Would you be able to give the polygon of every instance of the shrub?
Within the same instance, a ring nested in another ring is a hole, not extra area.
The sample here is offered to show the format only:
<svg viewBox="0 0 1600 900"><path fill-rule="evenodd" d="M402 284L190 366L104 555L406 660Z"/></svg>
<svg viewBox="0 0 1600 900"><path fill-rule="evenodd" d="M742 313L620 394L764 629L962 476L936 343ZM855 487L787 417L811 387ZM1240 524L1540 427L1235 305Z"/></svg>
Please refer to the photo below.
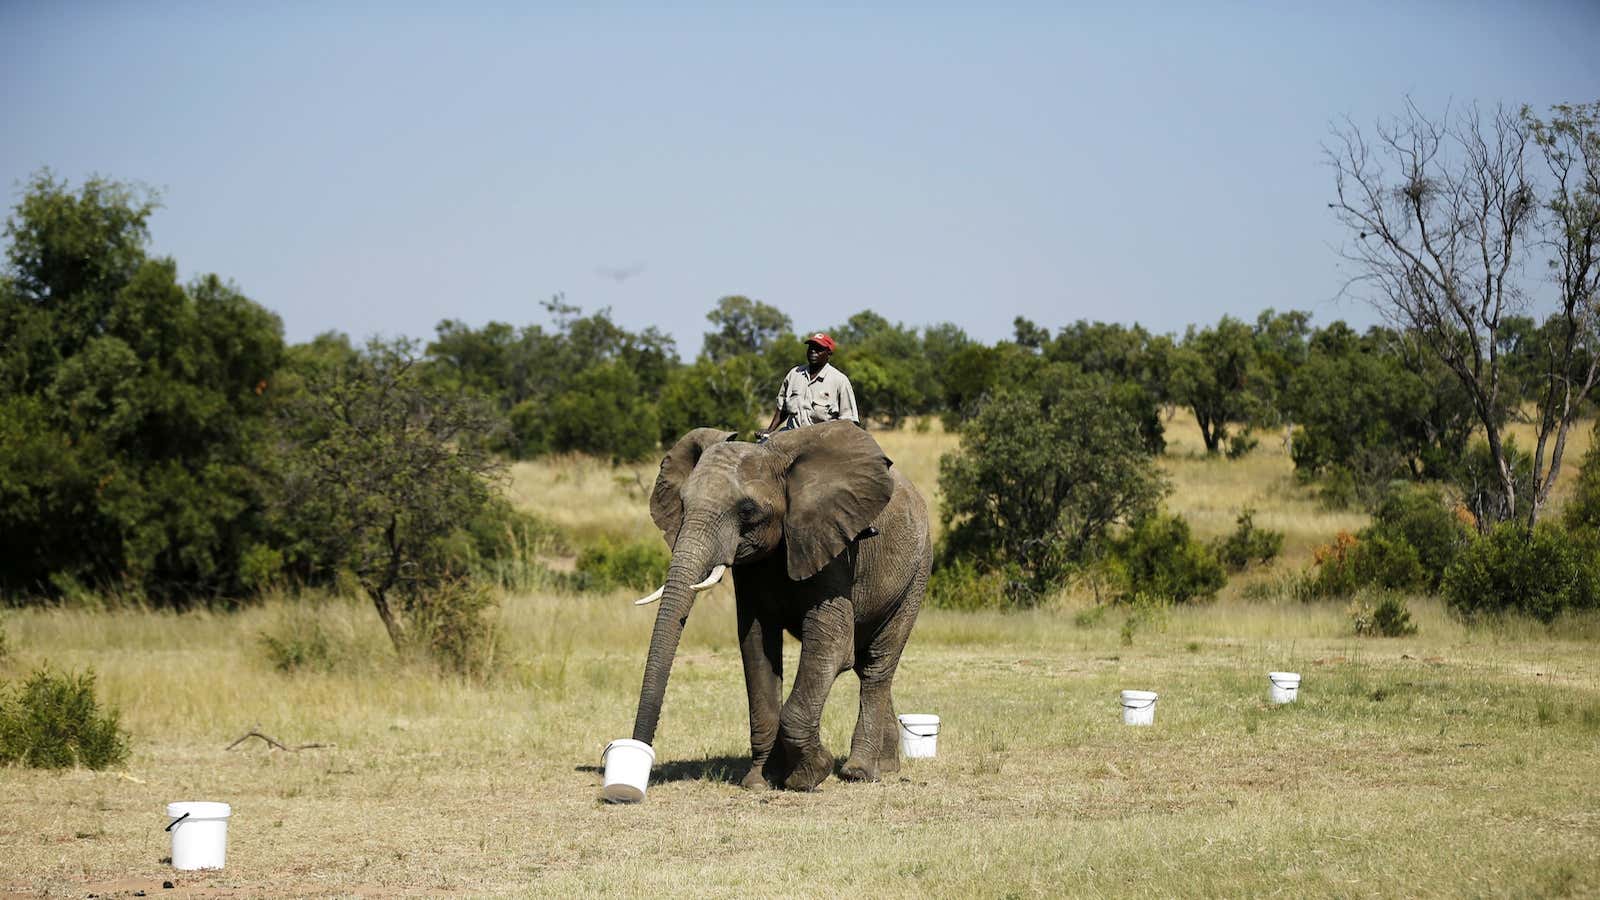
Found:
<svg viewBox="0 0 1600 900"><path fill-rule="evenodd" d="M1063 364L1052 364L1021 385L1003 388L982 403L976 415L961 426L960 451L941 457L939 482L945 498L942 514L947 529L947 553L971 558L985 569L1015 564L1035 594L1043 594L1102 549L1108 533L1117 523L1131 521L1154 507L1167 488L1134 423L1117 403L1114 387Z"/></svg>
<svg viewBox="0 0 1600 900"><path fill-rule="evenodd" d="M1120 639L1123 646L1131 646L1137 633L1141 630L1149 629L1159 632L1166 629L1170 613L1171 601L1165 598L1142 593L1134 595L1128 603L1128 612L1120 631Z"/></svg>
<svg viewBox="0 0 1600 900"><path fill-rule="evenodd" d="M1348 559L1354 583L1359 586L1368 586L1395 591L1420 591L1427 587L1428 577L1422 566L1416 549L1404 540L1377 533L1364 532Z"/></svg>
<svg viewBox="0 0 1600 900"><path fill-rule="evenodd" d="M284 672L295 672L304 670L331 671L337 662L337 648L318 610L303 604L296 604L285 609L274 629L260 632L259 638L269 662L278 670Z"/></svg>
<svg viewBox="0 0 1600 900"><path fill-rule="evenodd" d="M1368 596L1358 596L1352 602L1348 611L1356 634L1390 637L1408 636L1417 633L1417 627L1411 620L1404 595L1383 591L1375 603Z"/></svg>
<svg viewBox="0 0 1600 900"><path fill-rule="evenodd" d="M412 629L409 638L413 645L445 670L458 674L482 677L491 673L494 663L495 631L487 613L494 607L495 595L486 585L469 578L458 577L446 580L431 589L428 596L415 602L409 612Z"/></svg>
<svg viewBox="0 0 1600 900"><path fill-rule="evenodd" d="M652 591L664 583L671 560L670 555L661 543L656 541L617 542L610 540L603 540L584 549L576 561L579 588L591 590L607 590L624 587L644 592Z"/></svg>
<svg viewBox="0 0 1600 900"><path fill-rule="evenodd" d="M1596 424L1593 442L1583 456L1572 495L1563 513L1563 522L1571 530L1600 530L1600 422Z"/></svg>
<svg viewBox="0 0 1600 900"><path fill-rule="evenodd" d="M1259 444L1259 439L1247 433L1239 433L1228 436L1225 454L1228 459L1235 460L1246 456L1254 450Z"/></svg>
<svg viewBox="0 0 1600 900"><path fill-rule="evenodd" d="M1001 609L1026 604L1031 597L1012 589L1011 582L1017 574L1003 568L982 572L971 561L958 559L935 567L929 579L926 596L930 607L964 610Z"/></svg>
<svg viewBox="0 0 1600 900"><path fill-rule="evenodd" d="M128 736L119 728L119 712L113 708L102 712L93 692L95 679L92 670L75 676L39 669L15 693L10 685L0 685L0 763L16 763L35 768L66 768L78 765L93 769L102 769L125 762L129 751Z"/></svg>
<svg viewBox="0 0 1600 900"><path fill-rule="evenodd" d="M1422 486L1409 486L1390 493L1380 504L1374 515L1373 525L1363 530L1362 535L1378 535L1407 544L1415 550L1417 560L1425 577L1420 587L1430 591L1437 590L1444 572L1456 558L1472 536L1464 520L1448 507L1440 493L1434 488Z"/></svg>
<svg viewBox="0 0 1600 900"><path fill-rule="evenodd" d="M1181 604L1196 599L1211 599L1227 581L1223 568L1211 550L1192 538L1188 524L1181 516L1158 513L1142 518L1113 542L1112 555L1122 571L1126 596L1135 597L1142 595Z"/></svg>
<svg viewBox="0 0 1600 900"><path fill-rule="evenodd" d="M1597 590L1595 559L1582 543L1576 541L1553 523L1539 523L1530 536L1518 522L1498 524L1490 533L1470 543L1443 576L1442 589L1450 609L1470 620L1484 614L1522 613L1548 623L1566 611L1595 607Z"/></svg>
<svg viewBox="0 0 1600 900"><path fill-rule="evenodd" d="M1230 572L1242 572L1253 562L1267 564L1279 554L1284 537L1282 532L1256 528L1253 523L1254 510L1247 507L1242 510L1236 520L1236 531L1213 544L1213 549L1222 565Z"/></svg>

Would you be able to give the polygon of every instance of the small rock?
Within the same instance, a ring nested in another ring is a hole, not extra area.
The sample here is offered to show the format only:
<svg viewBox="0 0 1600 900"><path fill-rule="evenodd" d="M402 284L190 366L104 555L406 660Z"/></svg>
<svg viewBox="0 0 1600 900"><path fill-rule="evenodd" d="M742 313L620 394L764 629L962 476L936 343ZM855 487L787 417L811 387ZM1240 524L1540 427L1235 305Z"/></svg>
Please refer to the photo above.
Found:
<svg viewBox="0 0 1600 900"><path fill-rule="evenodd" d="M139 890L134 892L133 897L141 897L146 896L146 892L143 890Z"/></svg>
<svg viewBox="0 0 1600 900"><path fill-rule="evenodd" d="M170 881L164 881L162 885L163 889L173 889L175 886L173 882L169 880Z"/></svg>

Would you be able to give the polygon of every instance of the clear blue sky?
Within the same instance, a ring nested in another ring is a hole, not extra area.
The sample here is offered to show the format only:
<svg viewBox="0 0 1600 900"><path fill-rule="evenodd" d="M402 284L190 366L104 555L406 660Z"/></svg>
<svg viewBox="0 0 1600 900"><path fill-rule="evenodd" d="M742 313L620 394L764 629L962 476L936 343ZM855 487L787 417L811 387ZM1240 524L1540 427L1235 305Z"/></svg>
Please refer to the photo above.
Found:
<svg viewBox="0 0 1600 900"><path fill-rule="evenodd" d="M952 320L986 342L1008 335L1016 314L1053 327L1081 318L1140 323L1161 332L1272 307L1310 309L1318 320L1372 321L1365 307L1333 299L1341 284L1320 145L1339 116L1365 124L1399 110L1407 94L1428 110L1463 101L1548 104L1600 100L1600 2L1395 3L1253 4L1175 4L1160 13L1109 12L1120 3L1069 8L881 6L864 12L610 5L592 9L385 4L200 4L0 1L0 176L11 207L28 175L46 165L75 184L92 172L159 188L165 207L152 221L154 251L175 256L185 276L215 271L282 316L292 342L326 331L430 337L438 320L544 322L540 301L559 291L587 310L607 305L626 326L661 325L691 357L717 297L741 292L782 308L802 331L837 322L865 307L912 325ZM643 271L620 282L596 270L637 266Z"/></svg>

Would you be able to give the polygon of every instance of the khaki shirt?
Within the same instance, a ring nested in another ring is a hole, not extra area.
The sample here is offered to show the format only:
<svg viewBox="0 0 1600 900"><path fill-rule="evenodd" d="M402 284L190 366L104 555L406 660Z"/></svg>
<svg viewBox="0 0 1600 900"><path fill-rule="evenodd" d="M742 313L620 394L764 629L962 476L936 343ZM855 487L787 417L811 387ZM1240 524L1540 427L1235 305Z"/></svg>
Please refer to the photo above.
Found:
<svg viewBox="0 0 1600 900"><path fill-rule="evenodd" d="M850 380L841 372L827 363L813 378L809 373L807 365L802 364L787 372L777 397L777 407L784 412L786 419L782 427L788 429L806 426L839 419L845 419L860 423Z"/></svg>

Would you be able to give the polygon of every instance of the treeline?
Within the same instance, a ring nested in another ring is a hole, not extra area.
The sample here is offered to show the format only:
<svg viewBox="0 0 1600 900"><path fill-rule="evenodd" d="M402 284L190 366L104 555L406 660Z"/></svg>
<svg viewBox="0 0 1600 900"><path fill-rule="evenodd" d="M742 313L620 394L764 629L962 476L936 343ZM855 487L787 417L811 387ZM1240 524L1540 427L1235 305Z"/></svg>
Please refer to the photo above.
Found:
<svg viewBox="0 0 1600 900"><path fill-rule="evenodd" d="M10 597L62 596L110 587L164 603L243 596L281 579L310 584L352 574L374 599L398 644L416 591L441 591L452 571L503 552L511 513L479 487L507 459L577 451L624 461L648 458L692 427L707 425L749 432L769 417L779 378L803 356L794 322L770 305L738 295L716 301L698 358L684 360L671 337L654 328L631 331L602 310L587 313L557 297L545 303L548 324L440 322L431 341L355 344L338 333L286 346L279 318L213 274L180 284L175 262L147 253L151 196L98 178L74 190L46 173L33 179L7 223L6 271L0 281L0 588ZM985 345L952 323L908 327L867 310L839 322L804 322L837 338L834 364L849 375L870 428L936 415L976 446L978 417L1049 423L1038 447L1096 446L1082 423L1108 419L1147 457L1164 451L1169 407L1191 409L1207 451L1237 457L1264 439L1284 441L1299 472L1318 481L1330 502L1376 504L1395 480L1454 484L1486 527L1508 517L1500 479L1470 442L1482 410L1412 333L1381 327L1358 332L1339 321L1316 328L1307 313L1264 311L1252 323L1228 317L1175 336L1117 324L1077 322L1053 330L1019 317L1011 339ZM1496 336L1505 381L1491 415L1510 421L1550 378L1534 351L1561 323L1509 318ZM970 549L1028 561L1040 585L1063 571L1024 530L974 515L952 533ZM1128 484L1124 500L1083 512L1097 529L1133 521L1160 493L1152 484ZM1113 482L1120 474L1086 459L1070 478ZM1048 497L1034 515L1059 518L1064 499ZM962 462L947 477L959 492ZM1091 544L1086 530L1069 558Z"/></svg>

